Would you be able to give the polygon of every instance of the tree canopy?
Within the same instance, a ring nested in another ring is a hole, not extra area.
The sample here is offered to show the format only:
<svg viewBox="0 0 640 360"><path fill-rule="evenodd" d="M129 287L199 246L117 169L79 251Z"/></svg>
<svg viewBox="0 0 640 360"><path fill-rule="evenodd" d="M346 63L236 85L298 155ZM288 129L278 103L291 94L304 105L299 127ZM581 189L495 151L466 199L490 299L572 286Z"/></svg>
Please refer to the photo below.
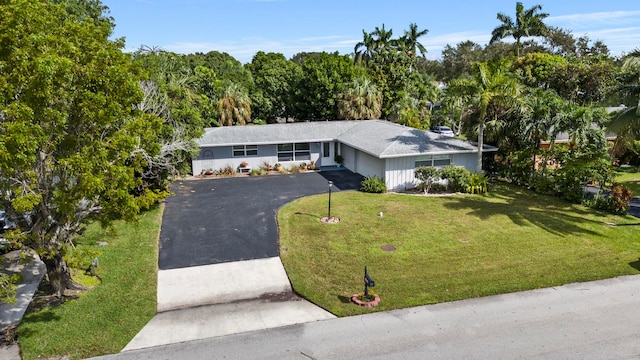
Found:
<svg viewBox="0 0 640 360"><path fill-rule="evenodd" d="M106 224L117 218L133 219L140 210L148 207L165 193L146 188L142 175L149 166L148 159L157 155L161 148L155 129L161 127L162 121L159 117L139 110L142 94L139 81L140 71L121 50L124 44L119 40L110 40L111 28L93 19L69 15L64 6L49 2L25 0L6 0L0 10L0 107L0 204L18 225L18 233L10 235L37 251L46 265L50 282L58 295L63 295L65 289L74 287L64 260L65 249L89 220L98 220Z"/></svg>

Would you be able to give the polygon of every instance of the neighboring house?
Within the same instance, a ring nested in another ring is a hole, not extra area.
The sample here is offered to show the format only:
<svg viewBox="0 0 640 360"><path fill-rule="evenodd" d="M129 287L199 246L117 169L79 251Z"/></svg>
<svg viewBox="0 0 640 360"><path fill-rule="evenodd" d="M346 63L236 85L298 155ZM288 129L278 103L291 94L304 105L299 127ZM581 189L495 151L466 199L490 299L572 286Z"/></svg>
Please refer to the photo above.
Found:
<svg viewBox="0 0 640 360"><path fill-rule="evenodd" d="M243 161L247 163L249 168L259 168L265 161L273 165L279 162L283 167L314 161L318 168L336 166L336 155L340 155L344 167L363 176L376 176L385 180L388 189L393 190L409 189L417 186L418 182L414 176L414 169L420 166L434 166L459 165L473 171L476 167L477 145L474 143L381 120L364 120L359 121L340 121L306 122L252 126L236 126L209 128L205 129L205 133L197 142L200 147L200 155L192 161L194 175L200 174L207 170L215 170L230 166L238 169ZM485 145L483 152L497 151L495 147Z"/></svg>

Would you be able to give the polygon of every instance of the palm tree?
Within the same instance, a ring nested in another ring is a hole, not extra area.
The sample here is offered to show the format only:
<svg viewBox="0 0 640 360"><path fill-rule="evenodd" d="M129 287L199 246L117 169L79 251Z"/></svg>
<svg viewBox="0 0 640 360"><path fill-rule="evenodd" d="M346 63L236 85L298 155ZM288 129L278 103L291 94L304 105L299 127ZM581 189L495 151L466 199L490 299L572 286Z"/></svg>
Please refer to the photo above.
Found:
<svg viewBox="0 0 640 360"><path fill-rule="evenodd" d="M392 39L392 35L393 33L392 29L386 30L383 23L381 28L375 27L374 31L370 34L373 38L374 48L375 52L379 53L383 52L389 48L389 46L393 45L394 43Z"/></svg>
<svg viewBox="0 0 640 360"><path fill-rule="evenodd" d="M338 113L340 118L345 119L353 119L357 120L366 119L379 119L381 115L382 99L382 94L374 83L363 75L354 79L340 95L338 102Z"/></svg>
<svg viewBox="0 0 640 360"><path fill-rule="evenodd" d="M244 125L251 120L251 101L245 90L237 84L231 84L226 89L223 98L218 101L218 108L221 115L220 124L221 126Z"/></svg>
<svg viewBox="0 0 640 360"><path fill-rule="evenodd" d="M608 129L619 135L626 135L621 137L621 141L626 140L636 140L640 135L640 49L634 49L625 59L622 69L631 73L631 77L627 84L623 85L616 91L621 94L623 100L629 105L623 110L618 112L609 124Z"/></svg>
<svg viewBox="0 0 640 360"><path fill-rule="evenodd" d="M419 31L416 23L411 23L409 26L409 30L404 30L404 36L400 40L406 50L410 58L415 58L418 51L420 52L423 58L424 58L427 51L425 47L418 40L420 37L425 36L429 31L426 29Z"/></svg>
<svg viewBox="0 0 640 360"><path fill-rule="evenodd" d="M355 55L354 60L356 64L360 64L363 62L368 66L369 61L373 59L375 51L375 44L372 33L367 33L363 28L363 41L357 43L354 48L354 53Z"/></svg>
<svg viewBox="0 0 640 360"><path fill-rule="evenodd" d="M468 111L471 100L476 90L474 81L470 78L457 78L450 81L444 91L444 104L447 110L451 111L452 125L455 133L458 134L461 132L463 119Z"/></svg>
<svg viewBox="0 0 640 360"><path fill-rule="evenodd" d="M544 24L543 20L550 15L547 13L537 13L542 10L542 5L535 5L525 11L522 2L516 2L516 19L515 24L512 18L502 13L497 13L497 18L502 24L493 30L490 44L510 36L516 40L515 54L518 58L520 51L522 37L539 36L544 36L549 33L548 27Z"/></svg>
<svg viewBox="0 0 640 360"><path fill-rule="evenodd" d="M506 72L507 66L503 61L487 63L489 62L473 63L474 77L476 90L473 101L479 112L478 127L478 139L477 172L482 172L482 153L484 138L484 132L485 124L489 121L497 122L499 115L510 109L516 100L520 92L520 87L514 77L509 76ZM492 119L487 115L491 113Z"/></svg>

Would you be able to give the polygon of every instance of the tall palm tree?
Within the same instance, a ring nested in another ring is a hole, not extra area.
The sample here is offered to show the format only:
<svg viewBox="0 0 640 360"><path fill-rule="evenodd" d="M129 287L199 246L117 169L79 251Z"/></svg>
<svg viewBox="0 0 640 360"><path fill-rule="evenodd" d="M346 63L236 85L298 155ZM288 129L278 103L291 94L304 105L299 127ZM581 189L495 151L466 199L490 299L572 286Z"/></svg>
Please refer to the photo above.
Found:
<svg viewBox="0 0 640 360"><path fill-rule="evenodd" d="M392 29L386 30L383 23L381 28L376 26L374 30L370 35L373 37L374 47L375 52L379 53L383 52L387 49L394 44L392 37L393 32Z"/></svg>
<svg viewBox="0 0 640 360"><path fill-rule="evenodd" d="M400 41L406 49L407 53L411 58L415 58L418 50L424 59L427 50L418 40L420 37L425 36L429 31L426 29L419 31L417 24L411 23L409 26L409 30L404 30L404 34Z"/></svg>
<svg viewBox="0 0 640 360"><path fill-rule="evenodd" d="M345 119L352 119L356 120L369 119L379 119L381 115L382 99L382 94L374 83L363 75L354 79L339 96L338 105L338 113L340 118Z"/></svg>
<svg viewBox="0 0 640 360"><path fill-rule="evenodd" d="M497 122L499 115L510 109L515 102L520 92L520 87L514 77L507 75L507 65L502 61L487 63L489 62L473 63L474 77L476 89L473 101L479 112L478 127L478 140L477 173L482 172L482 152L484 140L484 134L485 124L489 121ZM492 119L487 115L491 113Z"/></svg>
<svg viewBox="0 0 640 360"><path fill-rule="evenodd" d="M546 36L550 31L543 21L550 14L546 13L539 13L542 9L542 5L536 5L526 10L521 2L516 2L516 21L514 22L512 18L503 13L498 13L497 18L502 24L493 30L490 44L510 36L516 40L515 56L519 56L521 45L521 40L523 37L538 36Z"/></svg>
<svg viewBox="0 0 640 360"><path fill-rule="evenodd" d="M369 61L373 59L375 51L375 44L373 36L371 33L367 33L363 28L363 41L357 43L354 48L354 55L355 53L354 61L356 64L360 64L364 61L365 66L368 65Z"/></svg>
<svg viewBox="0 0 640 360"><path fill-rule="evenodd" d="M221 126L246 125L251 119L251 101L245 90L237 84L231 84L226 89L223 97L218 101L218 108L221 115L220 122Z"/></svg>

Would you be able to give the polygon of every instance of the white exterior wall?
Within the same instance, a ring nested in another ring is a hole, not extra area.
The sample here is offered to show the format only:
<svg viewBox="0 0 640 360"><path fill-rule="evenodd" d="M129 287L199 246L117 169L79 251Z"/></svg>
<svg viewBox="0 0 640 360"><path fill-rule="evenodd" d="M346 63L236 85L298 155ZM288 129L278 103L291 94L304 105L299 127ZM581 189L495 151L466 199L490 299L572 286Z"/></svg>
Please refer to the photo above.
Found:
<svg viewBox="0 0 640 360"><path fill-rule="evenodd" d="M193 175L198 175L207 170L219 170L228 166L237 169L244 160L248 163L248 168L259 169L265 161L272 165L278 163L277 144L271 144L269 145L258 145L258 156L233 157L232 146L214 147L201 148L199 156L192 161L192 171ZM310 143L310 156L313 161L317 163L320 157L321 145L318 143ZM294 161L279 162L284 168L303 162L308 164L310 160Z"/></svg>
<svg viewBox="0 0 640 360"><path fill-rule="evenodd" d="M375 176L379 178L384 179L385 175L385 160L377 158L361 151L356 150L357 156L356 168L356 172L362 175L367 177L371 177Z"/></svg>
<svg viewBox="0 0 640 360"><path fill-rule="evenodd" d="M414 177L415 157L405 157L401 158L394 158L386 159L385 170L385 182L388 190L405 190L413 188L417 186L418 182Z"/></svg>
<svg viewBox="0 0 640 360"><path fill-rule="evenodd" d="M358 152L353 148L347 145L341 144L340 149L343 160L343 166L348 169L354 172L357 172L356 168Z"/></svg>
<svg viewBox="0 0 640 360"><path fill-rule="evenodd" d="M415 166L415 162L421 157L410 157L386 159L385 172L385 180L388 190L407 190L416 187L419 183L414 174ZM476 153L465 153L463 154L451 154L451 165L460 166L464 167L470 171L474 171L476 167Z"/></svg>

